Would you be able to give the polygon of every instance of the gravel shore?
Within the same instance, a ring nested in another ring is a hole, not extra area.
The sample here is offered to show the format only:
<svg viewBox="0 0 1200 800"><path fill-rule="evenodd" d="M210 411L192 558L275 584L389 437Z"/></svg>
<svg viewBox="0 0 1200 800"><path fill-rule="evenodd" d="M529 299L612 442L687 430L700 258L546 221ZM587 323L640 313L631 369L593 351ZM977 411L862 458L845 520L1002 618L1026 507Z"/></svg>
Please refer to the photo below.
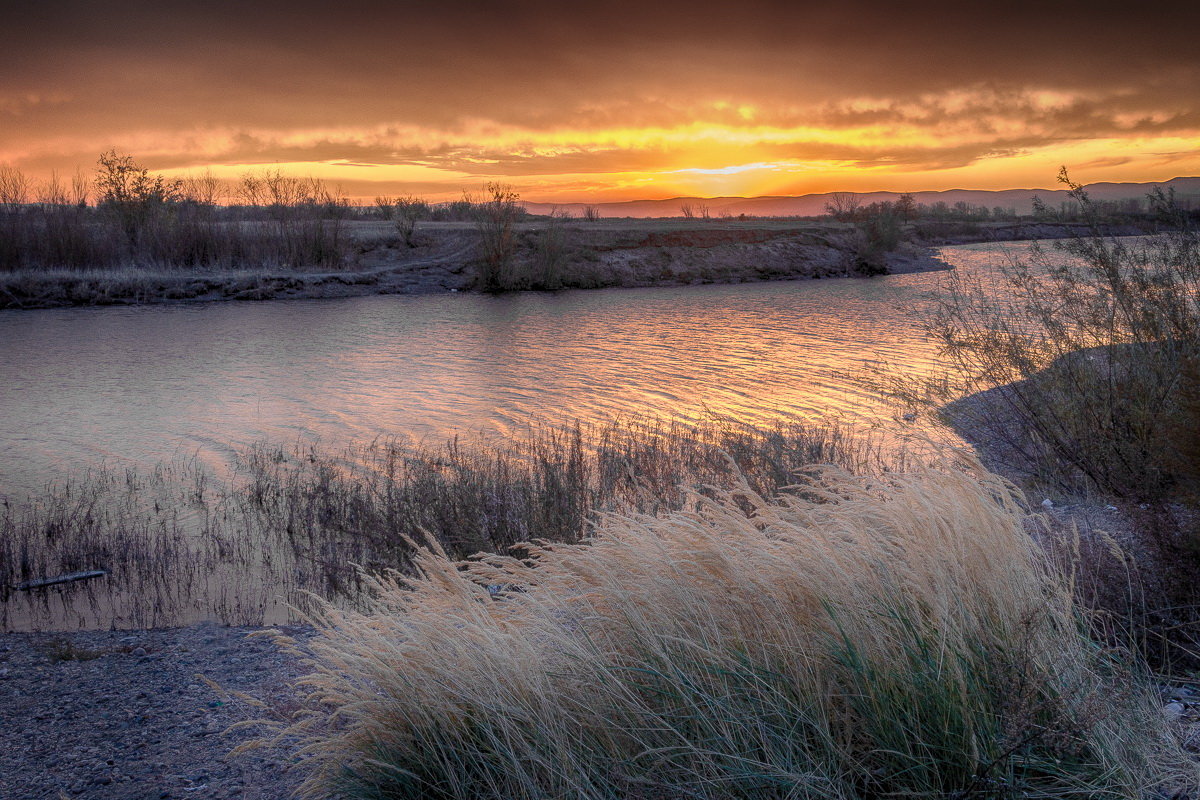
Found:
<svg viewBox="0 0 1200 800"><path fill-rule="evenodd" d="M129 800L152 798L240 798L244 800L280 800L289 796L301 778L287 767L295 760L284 748L262 748L231 758L231 749L257 735L253 727L226 733L235 722L262 718L268 712L287 714L298 706L289 684L301 673L302 665L295 657L280 652L268 637L247 637L254 629L205 624L184 628L137 631L17 634L0 635L0 725L3 729L0 751L0 799L15 800L78 798ZM205 678L233 692L242 692L266 702L270 712L212 689ZM289 628L287 633L303 640L310 632Z"/></svg>

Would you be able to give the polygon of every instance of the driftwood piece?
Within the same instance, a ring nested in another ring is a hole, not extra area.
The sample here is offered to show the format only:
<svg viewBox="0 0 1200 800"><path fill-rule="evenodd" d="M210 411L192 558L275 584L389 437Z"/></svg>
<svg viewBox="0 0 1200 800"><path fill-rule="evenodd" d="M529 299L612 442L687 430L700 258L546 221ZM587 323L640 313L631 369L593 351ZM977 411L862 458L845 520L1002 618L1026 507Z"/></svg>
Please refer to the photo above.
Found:
<svg viewBox="0 0 1200 800"><path fill-rule="evenodd" d="M107 575L106 570L89 570L65 574L57 576L27 581L16 585L16 590L28 591L34 589L96 578Z"/></svg>

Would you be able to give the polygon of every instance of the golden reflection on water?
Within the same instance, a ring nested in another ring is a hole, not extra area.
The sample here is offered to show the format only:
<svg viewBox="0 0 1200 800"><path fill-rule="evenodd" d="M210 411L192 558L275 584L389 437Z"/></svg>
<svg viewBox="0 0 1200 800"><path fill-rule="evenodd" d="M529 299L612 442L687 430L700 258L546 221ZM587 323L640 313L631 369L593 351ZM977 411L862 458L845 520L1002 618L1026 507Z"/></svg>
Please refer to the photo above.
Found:
<svg viewBox="0 0 1200 800"><path fill-rule="evenodd" d="M927 303L943 272L875 278L488 297L460 295L355 298L346 300L30 312L0 317L0 368L11 380L0 381L0 492L12 495L98 463L145 465L194 453L215 469L231 463L237 451L259 441L318 440L330 446L388 435L441 438L464 432L509 436L529 421L594 420L652 414L694 419L711 412L759 423L783 414L814 418L836 415L858 422L896 415L849 376L871 363L888 362L913 375L936 368L936 355L912 310ZM965 263L988 256L989 249L950 248L950 258Z"/></svg>

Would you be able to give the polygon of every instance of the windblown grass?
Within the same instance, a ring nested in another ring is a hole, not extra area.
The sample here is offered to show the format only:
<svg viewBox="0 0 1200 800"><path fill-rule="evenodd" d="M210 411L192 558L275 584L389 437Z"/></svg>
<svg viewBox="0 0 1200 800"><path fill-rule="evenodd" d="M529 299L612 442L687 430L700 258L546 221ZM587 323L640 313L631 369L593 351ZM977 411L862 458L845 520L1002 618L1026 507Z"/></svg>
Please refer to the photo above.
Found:
<svg viewBox="0 0 1200 800"><path fill-rule="evenodd" d="M282 623L302 591L352 601L362 588L355 563L372 572L409 568L413 538L429 535L455 557L498 551L527 540L578 541L599 512L621 510L656 514L680 507L686 498L680 486L730 485L741 473L766 495L792 480L793 470L811 462L834 463L860 470L883 469L886 460L877 446L851 437L838 427L782 422L773 428L756 428L714 418L698 425L664 422L619 422L593 427L538 427L501 445L454 440L437 447L384 439L338 452L312 447L281 448L263 445L247 451L233 476L214 476L197 463L164 464L149 473L98 471L74 478L35 497L10 501L0 509L0 627L133 627L174 624L212 617L235 624ZM90 569L108 570L107 578L32 592L14 590L21 581Z"/></svg>
<svg viewBox="0 0 1200 800"><path fill-rule="evenodd" d="M1026 521L1012 486L969 465L870 478L827 468L793 491L768 500L746 485L689 494L681 508L667 515L608 515L587 542L531 545L519 557L496 555L456 563L433 543L414 557L416 576L372 579L369 606L360 612L323 607L312 672L304 681L311 710L279 734L300 740L308 774L301 794L313 798L628 798L1135 797L1168 779L1195 783L1148 693L1117 655L1096 648L1085 638L1069 587L1050 568L1023 527Z"/></svg>

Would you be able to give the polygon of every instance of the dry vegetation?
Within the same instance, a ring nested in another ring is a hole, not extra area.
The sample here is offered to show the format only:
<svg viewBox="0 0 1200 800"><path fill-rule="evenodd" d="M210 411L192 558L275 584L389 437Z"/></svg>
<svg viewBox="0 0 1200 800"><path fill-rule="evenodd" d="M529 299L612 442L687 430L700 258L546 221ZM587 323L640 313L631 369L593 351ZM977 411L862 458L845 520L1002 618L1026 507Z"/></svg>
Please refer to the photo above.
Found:
<svg viewBox="0 0 1200 800"><path fill-rule="evenodd" d="M306 796L482 798L1111 797L1192 796L1198 771L1165 719L1141 657L1160 669L1185 668L1195 654L1200 566L1194 528L1196 430L1197 252L1195 235L1182 223L1177 232L1138 249L1097 235L1064 244L1070 259L1001 271L1001 292L954 291L931 324L957 368L936 387L942 400L986 387L993 395L975 424L1005 422L1010 453L1031 485L1092 493L1141 510L1128 551L1093 531L1081 539L1026 515L1020 490L971 462L870 474L821 469L767 500L750 484L688 493L656 514L606 514L589 540L525 544L517 553L456 561L435 544L408 556L416 574L367 579L368 596L358 611L320 607L307 716L282 726L279 736L297 741L307 759Z"/></svg>
<svg viewBox="0 0 1200 800"><path fill-rule="evenodd" d="M577 541L598 512L617 510L660 512L681 506L683 487L708 483L728 485L740 473L768 495L790 481L793 470L810 463L834 463L861 470L878 470L885 460L876 446L851 439L836 427L783 423L772 429L760 429L715 419L695 427L666 422L616 423L598 427L543 428L501 446L453 441L439 447L384 440L338 452L260 446L245 454L235 475L224 479L191 462L161 465L150 473L95 471L27 500L13 499L0 508L0 627L150 627L214 617L237 625L286 620L285 602L296 602L303 591L330 598L355 598L361 585L354 563L373 571L407 567L413 552L411 539L429 535L458 558L480 551L496 552L529 540ZM23 581L96 568L109 571L104 578L31 591L14 589Z"/></svg>
<svg viewBox="0 0 1200 800"><path fill-rule="evenodd" d="M608 515L586 543L531 545L518 557L496 555L456 563L434 546L415 555L416 577L375 580L370 601L361 613L323 609L313 673L301 682L309 691L309 713L279 733L301 744L307 775L303 796L315 798L616 798L1142 797L1153 788L1194 786L1197 776L1164 724L1155 696L1123 655L1089 642L1066 580L1052 571L1024 527L1025 518L1014 487L972 465L948 465L880 478L858 478L836 469L816 472L799 487L766 501L748 485L688 496L683 508L665 515Z"/></svg>
<svg viewBox="0 0 1200 800"><path fill-rule="evenodd" d="M907 397L940 403L988 389L950 410L988 437L1022 485L1119 504L1135 527L1124 552L1099 535L1077 539L1028 514L1019 489L969 460L916 465L833 428L788 424L767 431L716 419L696 427L662 423L540 429L503 447L453 441L440 448L381 441L342 453L257 447L230 478L217 479L193 464L161 468L149 475L96 473L0 511L0 621L7 628L65 620L122 625L165 624L213 614L240 624L274 616L279 594L294 602L311 591L318 629L306 714L277 732L302 747L308 797L385 798L961 798L1189 796L1200 779L1163 716L1142 657L1161 670L1193 668L1200 618L1196 453L1200 451L1200 244L1181 218L1176 232L1138 246L1093 235L1064 243L1067 256L1002 269L999 294L959 282L930 324L956 368L935 386L894 386ZM538 230L534 258L517 263L512 192L495 186L489 216L479 217L484 289L514 288L512 281L558 282L567 247L558 228ZM111 200L106 212L119 257L153 251L155 225L180 223L175 209L149 223ZM31 592L13 589L21 580L96 567L110 572L104 579ZM413 200L382 198L399 244L411 248ZM894 227L887 221L860 229L867 254L889 248ZM134 169L131 193L156 198L170 187ZM264 222L297 235L284 218Z"/></svg>
<svg viewBox="0 0 1200 800"><path fill-rule="evenodd" d="M678 220L601 220L593 207L574 223L562 211L538 218L527 213L512 185L490 182L481 197L465 193L459 201L431 203L416 197L377 197L374 206L352 206L339 190L314 179L283 175L278 169L249 172L233 183L208 174L172 180L139 166L131 155L103 153L93 176L78 171L68 184L55 177L37 184L15 169L0 164L0 309L192 300L253 299L472 289L489 292L684 284L872 274L907 268L928 254L907 242L889 213L845 224L792 220L682 218ZM690 229L675 233L675 222Z"/></svg>
<svg viewBox="0 0 1200 800"><path fill-rule="evenodd" d="M276 170L245 174L235 191L238 208L221 207L227 189L211 176L169 181L138 166L129 155L102 154L94 181L77 174L69 191L56 179L37 186L12 168L0 167L0 272L134 268L201 270L277 267L343 267L352 252L344 228L350 209L345 199L319 181L285 176Z"/></svg>
<svg viewBox="0 0 1200 800"><path fill-rule="evenodd" d="M1089 234L1033 249L1031 259L1002 265L995 274L978 279L952 274L927 330L940 342L952 368L932 382L892 381L890 388L909 400L944 407L945 418L982 446L990 464L1021 482L1031 493L1069 504L1109 505L1122 517L1114 533L1126 552L1116 557L1102 539L1087 540L1078 583L1088 599L1115 617L1111 629L1138 643L1161 669L1193 667L1200 663L1200 546L1196 489L1200 472L1200 387L1200 236L1166 194L1149 198L1170 232L1134 241L1102 236L1103 213L1063 174L1084 219L1090 221Z"/></svg>

